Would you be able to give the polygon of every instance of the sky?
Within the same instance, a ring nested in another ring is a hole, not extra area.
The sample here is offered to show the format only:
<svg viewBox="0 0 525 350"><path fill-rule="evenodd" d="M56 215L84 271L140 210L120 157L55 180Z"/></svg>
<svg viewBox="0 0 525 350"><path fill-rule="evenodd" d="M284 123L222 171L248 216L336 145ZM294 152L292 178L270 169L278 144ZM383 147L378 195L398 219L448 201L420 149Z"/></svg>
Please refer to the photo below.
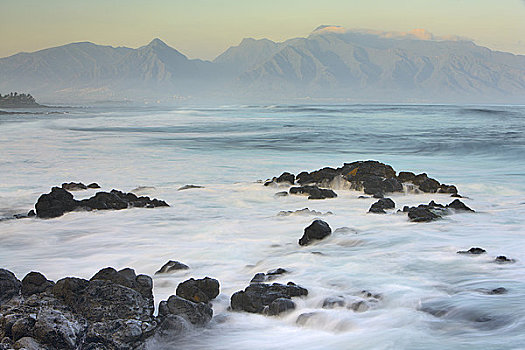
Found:
<svg viewBox="0 0 525 350"><path fill-rule="evenodd" d="M245 37L266 38L276 41L282 41L294 37L305 37L320 25L339 25L349 29L367 29L406 32L416 29L425 29L437 36L456 35L472 39L475 43L492 49L525 55L525 0L296 0L82 0L0 0L0 58L20 52L29 52L73 42L88 41L103 45L139 47L158 37L191 58L213 59L229 47L236 45Z"/></svg>

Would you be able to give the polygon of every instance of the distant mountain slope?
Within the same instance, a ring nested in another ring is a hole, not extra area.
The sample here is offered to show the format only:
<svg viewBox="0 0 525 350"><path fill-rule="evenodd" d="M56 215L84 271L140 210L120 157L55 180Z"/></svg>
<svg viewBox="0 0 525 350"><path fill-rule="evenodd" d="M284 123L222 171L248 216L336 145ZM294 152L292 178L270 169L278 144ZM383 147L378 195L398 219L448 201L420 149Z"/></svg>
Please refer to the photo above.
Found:
<svg viewBox="0 0 525 350"><path fill-rule="evenodd" d="M237 46L231 47L213 61L191 60L181 53L158 39L136 49L95 45L91 43L76 43L30 53L23 53L0 59L0 92L27 91L43 100L57 100L146 99L165 100L181 98L256 100L279 100L312 98L383 102L514 102L523 103L525 99L525 56L493 51L458 38L437 38L427 32L420 30L408 33L386 33L366 31L348 31L339 27L321 26L306 38L295 38L279 43L268 40L245 39Z"/></svg>
<svg viewBox="0 0 525 350"><path fill-rule="evenodd" d="M382 38L376 35L353 32L323 32L311 34L308 38L291 42L266 62L240 76L240 85L249 86L248 91L271 89L279 93L294 92L295 96L346 97L356 97L380 100L378 93L388 94L383 99L406 99L449 100L454 97L463 96L479 99L485 96L492 96L498 99L513 98L517 99L525 97L525 56L518 56L506 53L495 52L466 41L433 41L408 38L404 39Z"/></svg>

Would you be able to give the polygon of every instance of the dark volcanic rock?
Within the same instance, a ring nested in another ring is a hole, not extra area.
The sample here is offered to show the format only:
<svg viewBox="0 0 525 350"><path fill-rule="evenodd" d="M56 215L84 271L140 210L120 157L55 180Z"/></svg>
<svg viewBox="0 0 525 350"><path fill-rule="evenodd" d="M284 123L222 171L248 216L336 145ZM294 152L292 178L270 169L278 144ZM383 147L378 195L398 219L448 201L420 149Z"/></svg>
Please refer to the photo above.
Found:
<svg viewBox="0 0 525 350"><path fill-rule="evenodd" d="M397 176L399 181L404 182L411 182L415 179L416 175L414 173L410 172L399 172L398 176Z"/></svg>
<svg viewBox="0 0 525 350"><path fill-rule="evenodd" d="M384 209L391 209L395 208L395 204L394 201L389 198L383 198L376 201L378 202L373 203L369 210L369 212L374 213L386 213Z"/></svg>
<svg viewBox="0 0 525 350"><path fill-rule="evenodd" d="M287 273L288 271L282 268L276 268L278 269L270 270L265 273L259 273L255 274L250 283L261 283L274 280L275 279L282 275Z"/></svg>
<svg viewBox="0 0 525 350"><path fill-rule="evenodd" d="M9 271L4 269L0 269L0 305L14 297L19 295L21 290L22 284L16 277L13 273Z"/></svg>
<svg viewBox="0 0 525 350"><path fill-rule="evenodd" d="M156 276L157 274L161 274L168 273L181 270L185 270L189 269L189 266L177 261L170 260L165 264L157 271L155 272Z"/></svg>
<svg viewBox="0 0 525 350"><path fill-rule="evenodd" d="M213 313L213 309L207 304L202 302L196 303L178 296L172 296L169 297L167 301L162 301L159 306L159 316L164 317L170 315L177 315L184 318L189 322L196 325L204 325L212 319Z"/></svg>
<svg viewBox="0 0 525 350"><path fill-rule="evenodd" d="M514 263L516 261L513 259L508 258L505 256L497 256L494 261L494 262L502 264L510 263Z"/></svg>
<svg viewBox="0 0 525 350"><path fill-rule="evenodd" d="M38 217L43 218L49 218L58 217L64 214L64 213L72 211L78 208L78 202L74 199L72 194L65 190L61 188L57 187L53 187L50 193L41 195L38 200L35 206L36 212Z"/></svg>
<svg viewBox="0 0 525 350"><path fill-rule="evenodd" d="M310 244L314 240L320 240L331 234L332 231L329 225L325 222L321 220L315 220L309 226L304 229L304 234L300 239L298 244L302 246Z"/></svg>
<svg viewBox="0 0 525 350"><path fill-rule="evenodd" d="M219 295L220 289L219 281L212 278L206 277L203 279L198 279L196 280L192 278L179 284L176 290L176 295L187 300L198 303L201 302L207 303Z"/></svg>
<svg viewBox="0 0 525 350"><path fill-rule="evenodd" d="M289 310L293 310L296 306L294 302L291 300L287 298L278 298L271 302L268 307L267 312L268 315L273 316L278 315Z"/></svg>
<svg viewBox="0 0 525 350"><path fill-rule="evenodd" d="M290 194L305 194L309 195L308 199L320 199L333 198L337 197L337 195L333 190L327 189L323 189L316 186L302 186L300 187L293 187L289 189Z"/></svg>
<svg viewBox="0 0 525 350"><path fill-rule="evenodd" d="M453 195L458 195L458 191L455 185L449 185L441 184L439 189L438 192L441 193L449 193Z"/></svg>
<svg viewBox="0 0 525 350"><path fill-rule="evenodd" d="M88 187L84 184L80 182L79 183L71 182L69 183L63 183L61 186L62 189L69 191L75 191L86 190Z"/></svg>
<svg viewBox="0 0 525 350"><path fill-rule="evenodd" d="M477 247L473 247L466 251L459 251L456 253L461 254L465 254L478 255L486 253L486 250L482 248Z"/></svg>
<svg viewBox="0 0 525 350"><path fill-rule="evenodd" d="M54 286L54 282L47 280L44 275L38 272L29 272L22 280L22 286L21 291L24 296L29 296L35 294L41 293Z"/></svg>
<svg viewBox="0 0 525 350"><path fill-rule="evenodd" d="M193 185L189 184L191 185L185 185L179 188L178 187L178 191L180 191L190 189L194 189L205 188L202 186L197 185Z"/></svg>
<svg viewBox="0 0 525 350"><path fill-rule="evenodd" d="M87 185L87 188L92 189L97 189L102 188L96 183L91 183Z"/></svg>
<svg viewBox="0 0 525 350"><path fill-rule="evenodd" d="M436 193L440 187L441 186L439 182L434 179L430 178L425 178L419 185L420 190L427 193Z"/></svg>
<svg viewBox="0 0 525 350"><path fill-rule="evenodd" d="M281 301L277 301L272 307L272 311L269 310L269 305L279 299L290 299L293 297L304 296L308 295L308 291L304 288L298 286L290 282L286 285L275 283L271 285L260 283L252 284L243 291L240 291L233 294L231 298L231 308L236 311L244 311L252 313L266 313L274 315L296 307L289 303Z"/></svg>
<svg viewBox="0 0 525 350"><path fill-rule="evenodd" d="M37 216L41 218L51 218L63 215L64 213L82 209L87 210L125 209L131 207L145 207L149 208L169 206L166 202L148 197L138 197L132 193L124 193L120 191L114 190L110 192L99 192L93 197L79 201L75 200L72 194L62 188L53 187L50 193L41 195L37 202L35 207Z"/></svg>
<svg viewBox="0 0 525 350"><path fill-rule="evenodd" d="M427 208L413 207L409 209L408 210L408 216L411 221L416 222L427 222L435 220L440 218L440 216L436 214L429 209Z"/></svg>
<svg viewBox="0 0 525 350"><path fill-rule="evenodd" d="M64 278L54 284L39 273L31 272L20 282L10 273L0 269L0 288L12 291L1 296L11 295L11 299L0 305L0 338L5 337L10 344L28 346L37 346L37 349L55 350L70 349L135 349L143 345L145 340L154 334L158 322L153 315L152 279L148 276L142 275L136 276L132 269L115 270L108 268L100 271L89 281L77 278ZM12 288L2 288L8 284Z"/></svg>
<svg viewBox="0 0 525 350"><path fill-rule="evenodd" d="M459 211L474 212L474 210L473 210L467 206L462 202L458 199L455 200L446 206L449 208Z"/></svg>

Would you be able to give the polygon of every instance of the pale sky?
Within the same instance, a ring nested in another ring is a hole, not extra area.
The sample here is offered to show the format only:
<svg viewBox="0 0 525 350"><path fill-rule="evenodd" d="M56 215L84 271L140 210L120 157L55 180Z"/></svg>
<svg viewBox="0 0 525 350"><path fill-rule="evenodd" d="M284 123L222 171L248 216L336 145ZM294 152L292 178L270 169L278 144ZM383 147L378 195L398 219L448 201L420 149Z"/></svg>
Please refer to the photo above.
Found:
<svg viewBox="0 0 525 350"><path fill-rule="evenodd" d="M103 45L139 47L158 37L191 58L213 59L230 46L236 45L245 37L266 38L277 41L306 36L319 25L326 24L339 25L349 29L355 28L405 32L418 28L425 29L438 36L455 35L471 38L478 44L493 49L525 55L525 0L294 0L50 0L0 0L0 58L23 51L28 52L78 41L88 41Z"/></svg>

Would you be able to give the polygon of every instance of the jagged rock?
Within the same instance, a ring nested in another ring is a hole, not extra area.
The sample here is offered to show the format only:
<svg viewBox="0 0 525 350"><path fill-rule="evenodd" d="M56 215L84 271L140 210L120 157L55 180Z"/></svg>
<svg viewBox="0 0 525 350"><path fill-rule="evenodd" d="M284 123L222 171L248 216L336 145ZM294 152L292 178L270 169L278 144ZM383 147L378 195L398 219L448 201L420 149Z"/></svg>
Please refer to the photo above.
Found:
<svg viewBox="0 0 525 350"><path fill-rule="evenodd" d="M47 280L44 275L38 272L29 272L22 280L22 286L21 291L24 296L29 296L35 294L41 293L45 291L49 288L53 287L54 282Z"/></svg>
<svg viewBox="0 0 525 350"><path fill-rule="evenodd" d="M317 199L336 198L337 194L333 190L327 189L323 189L316 186L303 186L299 187L294 187L290 188L289 193L292 194L301 194L299 195L307 194L309 199Z"/></svg>
<svg viewBox="0 0 525 350"><path fill-rule="evenodd" d="M179 188L178 187L178 191L180 191L189 189L193 189L204 188L204 186L194 185L188 184L190 185L185 185Z"/></svg>
<svg viewBox="0 0 525 350"><path fill-rule="evenodd" d="M41 218L51 218L58 217L67 212L84 209L89 210L125 209L131 207L145 207L149 208L169 206L166 202L156 199L151 199L148 197L138 197L132 193L124 193L120 191L114 190L110 192L99 192L93 197L79 201L75 200L72 194L62 188L53 187L50 193L41 195L38 200L35 206L37 216Z"/></svg>
<svg viewBox="0 0 525 350"><path fill-rule="evenodd" d="M393 200L389 198L383 198L376 201L378 202L373 203L369 210L369 212L374 213L386 213L385 209L391 209L395 208L395 204Z"/></svg>
<svg viewBox="0 0 525 350"><path fill-rule="evenodd" d="M313 240L320 240L326 237L332 233L331 229L329 225L325 221L319 220L314 220L309 226L304 229L304 234L300 239L298 244L302 246L310 244Z"/></svg>
<svg viewBox="0 0 525 350"><path fill-rule="evenodd" d="M159 306L159 316L162 318L171 315L177 315L184 318L189 322L196 325L204 325L212 319L213 313L213 309L206 303L201 302L197 303L191 301L180 297L172 295L168 299L167 301L162 301Z"/></svg>
<svg viewBox="0 0 525 350"><path fill-rule="evenodd" d="M477 247L473 247L466 251L459 251L456 253L461 254L465 254L478 255L486 253L486 250L482 248Z"/></svg>
<svg viewBox="0 0 525 350"><path fill-rule="evenodd" d="M170 260L165 264L157 271L155 272L156 276L157 274L161 274L168 273L181 270L185 270L189 269L189 266L177 261Z"/></svg>
<svg viewBox="0 0 525 350"><path fill-rule="evenodd" d="M467 206L462 202L458 199L455 200L446 206L449 208L459 211L474 212L474 210L473 210Z"/></svg>
<svg viewBox="0 0 525 350"><path fill-rule="evenodd" d="M265 182L264 186L268 186L273 183L288 183L292 185L295 183L295 175L288 172L284 172L284 173L279 176L280 177L274 177L272 180Z"/></svg>
<svg viewBox="0 0 525 350"><path fill-rule="evenodd" d="M0 269L0 305L14 297L19 295L21 290L22 284L16 277L13 273L9 271L4 269Z"/></svg>
<svg viewBox="0 0 525 350"><path fill-rule="evenodd" d="M292 282L288 282L288 284L286 285L275 283L271 285L260 283L252 284L243 291L236 292L231 297L231 308L236 311L244 311L252 313L269 313L268 309L269 305L276 300L281 298L288 299L296 297L309 295L306 289L296 285ZM291 307L290 302L285 306L283 302L278 302L273 306L273 311L281 310L285 311L286 307Z"/></svg>
<svg viewBox="0 0 525 350"><path fill-rule="evenodd" d="M62 189L69 191L75 191L86 190L88 187L84 184L80 182L79 183L71 182L69 183L63 183L61 186Z"/></svg>
<svg viewBox="0 0 525 350"><path fill-rule="evenodd" d="M207 303L219 295L220 289L220 285L218 280L207 277L203 278L205 279L198 279L196 280L192 278L183 282L179 284L176 290L176 295L190 301L198 303L201 302Z"/></svg>

